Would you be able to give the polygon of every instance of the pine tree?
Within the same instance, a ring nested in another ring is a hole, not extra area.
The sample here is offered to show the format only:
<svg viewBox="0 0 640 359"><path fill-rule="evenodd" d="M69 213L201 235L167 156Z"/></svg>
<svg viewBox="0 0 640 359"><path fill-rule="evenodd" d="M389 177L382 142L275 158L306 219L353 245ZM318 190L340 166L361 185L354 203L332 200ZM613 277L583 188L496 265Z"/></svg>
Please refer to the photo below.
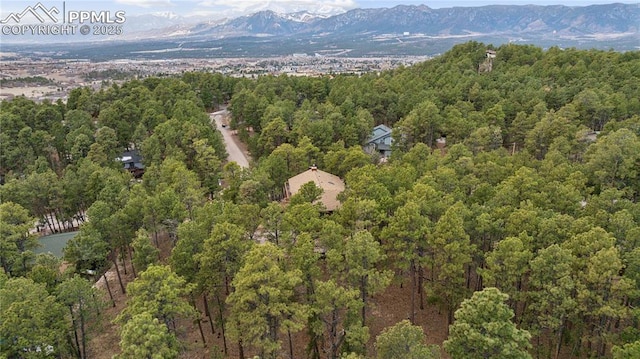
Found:
<svg viewBox="0 0 640 359"><path fill-rule="evenodd" d="M528 331L518 329L512 321L514 314L506 303L508 295L502 293L496 288L486 288L482 291L474 293L472 297L463 301L460 308L455 313L455 322L450 327L450 333L448 339L443 343L445 349L453 359L526 359L532 356L526 351L532 346L529 342L531 336Z"/></svg>
<svg viewBox="0 0 640 359"><path fill-rule="evenodd" d="M303 328L306 317L305 307L294 301L295 287L302 283L301 272L297 269L286 271L281 268L284 257L283 251L268 241L267 243L255 246L247 253L244 266L238 272L232 282L234 290L227 298L226 302L230 305L231 313L229 320L230 328L229 332L232 337L243 343L247 343L259 350L262 358L278 358L281 347L278 334L283 331L295 332Z"/></svg>

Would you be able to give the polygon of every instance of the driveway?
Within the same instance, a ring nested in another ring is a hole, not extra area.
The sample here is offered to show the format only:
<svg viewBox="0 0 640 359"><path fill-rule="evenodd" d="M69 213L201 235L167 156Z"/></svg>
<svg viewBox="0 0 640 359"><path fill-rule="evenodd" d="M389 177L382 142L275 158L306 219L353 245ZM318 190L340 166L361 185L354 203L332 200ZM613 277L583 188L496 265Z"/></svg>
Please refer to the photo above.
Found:
<svg viewBox="0 0 640 359"><path fill-rule="evenodd" d="M239 147L236 142L231 131L232 131L228 126L224 127L222 126L223 118L228 118L230 115L228 110L224 109L223 110L210 113L210 117L216 125L216 127L222 134L228 156L228 161L233 161L237 163L240 167L247 168L249 167L249 162L247 158L243 152Z"/></svg>

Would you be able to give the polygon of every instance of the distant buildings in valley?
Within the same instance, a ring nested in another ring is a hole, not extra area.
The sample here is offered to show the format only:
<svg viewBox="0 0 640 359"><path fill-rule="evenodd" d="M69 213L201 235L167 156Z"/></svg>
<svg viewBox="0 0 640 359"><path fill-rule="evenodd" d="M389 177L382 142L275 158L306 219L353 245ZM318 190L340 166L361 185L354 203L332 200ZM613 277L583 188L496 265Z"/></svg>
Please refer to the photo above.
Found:
<svg viewBox="0 0 640 359"><path fill-rule="evenodd" d="M68 94L72 89L80 87L91 87L95 89L114 83L120 83L129 79L157 76L169 76L178 75L191 71L215 72L234 77L254 77L262 75L317 76L337 74L353 74L358 75L370 72L377 72L391 69L401 66L408 66L430 59L426 56L414 56L367 58L355 58L315 54L297 53L290 56L267 58L227 58L152 60L121 59L103 62L93 62L81 59L66 60L47 57L21 57L15 56L0 63L0 72L5 83L0 90L0 100L9 100L16 96L23 96L37 101L48 100L55 101L59 99L66 101ZM39 76L50 81L45 85L31 84L13 80Z"/></svg>

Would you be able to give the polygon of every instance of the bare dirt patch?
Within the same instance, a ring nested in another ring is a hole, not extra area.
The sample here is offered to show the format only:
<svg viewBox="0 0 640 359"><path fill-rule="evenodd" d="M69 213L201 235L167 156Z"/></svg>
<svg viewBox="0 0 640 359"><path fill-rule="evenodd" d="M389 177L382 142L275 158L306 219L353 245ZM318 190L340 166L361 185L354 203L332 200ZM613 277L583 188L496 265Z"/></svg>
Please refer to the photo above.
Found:
<svg viewBox="0 0 640 359"><path fill-rule="evenodd" d="M178 337L185 346L180 358L200 358L204 359L225 357L222 352L223 344L221 329L217 324L218 313L215 301L211 298L209 304L214 323L215 333L212 333L210 320L205 314L203 301L201 297L196 300L196 305L200 312L201 325L205 336L206 345L203 341L196 321L184 320L178 321ZM368 325L370 329L370 340L367 346L367 358L375 357L374 345L376 336L385 328L409 317L410 309L410 290L406 285L402 287L398 281L389 286L386 291L373 297L368 308ZM119 352L119 326L113 323L113 319L126 307L126 295L122 292L113 266L106 274L116 304L114 308L110 305L103 311L101 323L92 323L96 329L92 331L88 352L89 357L99 359L109 359ZM416 324L421 325L427 335L427 343L441 345L447 336L446 315L433 306L425 306L424 310L416 309ZM291 335L294 349L294 358L307 358L306 349L308 339L305 330ZM161 257L166 259L170 252L170 242L167 236L160 236ZM228 352L226 358L239 358L238 343L227 339ZM134 280L130 262L126 260L127 274L124 274L123 265L119 265L123 282L128 283ZM288 337L281 335L282 347L281 358L290 358L288 347ZM109 299L103 277L95 285L104 291L105 298ZM244 347L245 357L250 358L256 354L250 347Z"/></svg>
<svg viewBox="0 0 640 359"><path fill-rule="evenodd" d="M369 309L368 324L371 336L367 348L367 358L375 358L374 339L383 329L409 317L411 305L409 291L406 286L402 288L397 284L392 284L385 292L372 298ZM204 313L204 305L200 297L196 305L201 314L201 324L207 344L203 344L197 322L183 320L178 322L178 336L185 346L180 358L201 358L205 359L225 357L222 351L223 345L221 328L216 324L217 308L213 302L209 303L214 319L214 325L215 333L212 333L209 319ZM122 293L115 272L111 271L107 276L116 304L115 308L110 306L103 312L103 320L98 329L92 335L88 350L88 357L99 359L108 359L119 352L119 327L111 321L126 307L126 295ZM416 324L421 325L425 331L428 343L440 345L447 337L446 322L446 316L439 313L437 309L431 306L426 306L424 310L417 309ZM306 350L308 341L307 334L303 331L293 335L292 339L294 351L294 358L307 358ZM239 358L238 343L227 338L228 358ZM281 358L290 358L288 351L288 339L284 334L281 338L282 344ZM245 357L250 358L256 354L250 347L244 347ZM130 273L122 278L128 282L133 280L133 275ZM107 298L106 290L102 284L103 289ZM217 351L218 357L212 354Z"/></svg>
<svg viewBox="0 0 640 359"><path fill-rule="evenodd" d="M105 300L109 302L108 306L101 312L101 320L97 323L88 323L92 329L90 333L90 341L87 350L88 357L99 359L110 359L119 352L119 335L118 326L112 322L125 307L126 303L126 295L121 290L114 267L113 267L104 275L107 277L109 284L115 303L115 307L111 305L104 280L102 276L95 286L103 291ZM133 275L129 269L126 276L120 267L122 280L125 284L133 280Z"/></svg>

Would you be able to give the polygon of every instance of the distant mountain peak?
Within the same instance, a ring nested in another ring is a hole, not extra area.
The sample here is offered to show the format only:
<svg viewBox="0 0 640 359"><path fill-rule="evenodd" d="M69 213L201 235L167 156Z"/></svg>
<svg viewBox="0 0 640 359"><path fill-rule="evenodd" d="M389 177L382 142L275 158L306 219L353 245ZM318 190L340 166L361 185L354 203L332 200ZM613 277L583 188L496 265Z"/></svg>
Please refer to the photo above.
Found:
<svg viewBox="0 0 640 359"><path fill-rule="evenodd" d="M319 16L327 17L343 13L350 9L350 8L342 6L329 4L322 2L310 2L306 1L298 2L287 2L285 6L276 1L265 1L246 9L246 12L251 14L266 10L270 10L276 13L286 15L293 14L301 12L305 12Z"/></svg>
<svg viewBox="0 0 640 359"><path fill-rule="evenodd" d="M312 12L306 11L300 11L292 13L282 14L280 15L290 20L295 21L307 23L314 21L318 19L322 19L330 17L330 15L322 14L310 13Z"/></svg>

